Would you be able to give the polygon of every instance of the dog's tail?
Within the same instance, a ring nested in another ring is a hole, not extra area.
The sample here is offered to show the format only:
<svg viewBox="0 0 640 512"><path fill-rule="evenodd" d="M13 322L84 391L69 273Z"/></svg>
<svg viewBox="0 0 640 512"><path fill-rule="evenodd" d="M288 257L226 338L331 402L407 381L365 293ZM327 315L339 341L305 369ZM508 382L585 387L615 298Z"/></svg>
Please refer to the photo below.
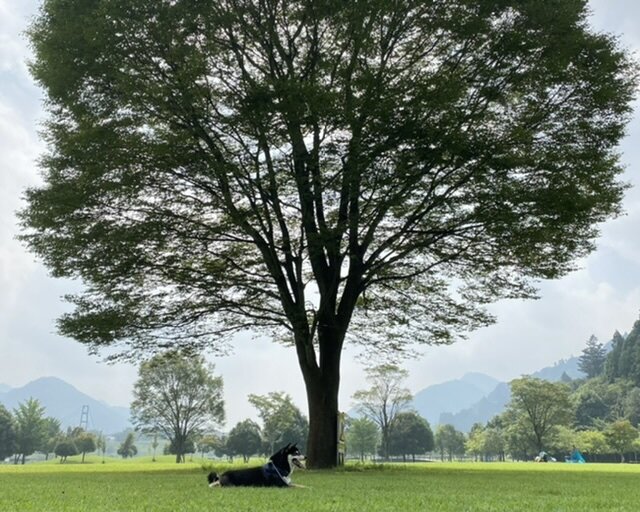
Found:
<svg viewBox="0 0 640 512"><path fill-rule="evenodd" d="M221 484L218 475L214 472L210 472L207 477L207 480L210 488Z"/></svg>

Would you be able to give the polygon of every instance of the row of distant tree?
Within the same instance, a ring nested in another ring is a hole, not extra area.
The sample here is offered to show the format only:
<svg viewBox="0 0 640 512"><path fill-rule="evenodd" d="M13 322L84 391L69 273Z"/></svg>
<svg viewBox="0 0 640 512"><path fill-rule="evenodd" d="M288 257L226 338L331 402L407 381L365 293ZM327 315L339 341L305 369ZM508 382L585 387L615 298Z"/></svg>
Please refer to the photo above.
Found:
<svg viewBox="0 0 640 512"><path fill-rule="evenodd" d="M226 435L216 434L224 417L223 386L222 378L213 374L213 368L205 363L203 358L178 352L169 352L158 355L141 365L138 379L134 387L134 399L131 405L132 419L138 433L152 438L151 446L155 452L161 441L165 442L164 453L176 455L176 462L184 462L186 454L198 451L203 453L214 452L221 456L242 456L246 459L252 455L272 453L281 443L294 442L304 447L307 441L308 420L287 394L276 392L265 395L249 395L249 402L257 409L262 425L248 419L239 423ZM0 405L0 461L12 455L17 463L36 452L44 453L47 459L51 452L64 461L70 456L87 453L107 450L105 437L77 428L62 432L58 419L45 417L44 409L37 400L30 399L11 413ZM124 458L137 455L136 435L130 431L116 452Z"/></svg>
<svg viewBox="0 0 640 512"><path fill-rule="evenodd" d="M427 421L408 409L413 396L402 384L407 375L406 371L394 365L381 365L368 370L369 388L353 394L360 417L349 422L347 434L347 450L361 458L376 454L382 457L416 455L434 451L443 459L465 456L483 460L506 459L530 460L543 449L560 455L569 453L576 447L594 459L617 455L623 462L626 454L640 454L640 438L638 428L640 421L640 320L625 337L616 331L610 352L592 335L579 359L579 367L586 377L574 380L565 375L562 381L555 383L525 376L511 382L511 400L505 411L484 424L475 424L468 435L458 431L451 425L439 425L433 435Z"/></svg>
<svg viewBox="0 0 640 512"><path fill-rule="evenodd" d="M524 377L511 382L512 399L505 411L491 419L486 425L475 424L467 435L449 424L438 425L433 435L427 420L410 411L390 414L388 398L379 402L379 416L367 415L349 421L347 433L347 452L363 460L367 457L380 456L388 460L391 456L413 457L430 453L447 460L464 457L479 460L530 460L543 449L557 455L570 454L576 447L595 460L615 454L623 461L626 453L640 454L640 438L637 427L616 404L615 398L610 404L610 412L618 411L623 414L594 420L590 426L578 425L576 413L581 410L581 391L598 383L594 382L574 382L575 391L565 382L555 383L529 377ZM608 385L613 390L620 391L626 389L622 382Z"/></svg>
<svg viewBox="0 0 640 512"><path fill-rule="evenodd" d="M640 415L640 320L627 336L615 333L610 353L592 335L582 353L579 364L587 378L576 380L566 378L557 383L526 377L511 382L512 399L505 411L485 424L475 424L468 436L449 425L439 425L434 433L426 420L408 408L413 396L402 384L408 373L395 365L389 364L368 368L369 388L354 393L358 417L348 419L346 425L347 455L361 459L373 455L410 457L436 451L442 459L463 455L484 459L530 459L540 451L569 452L575 447L593 456L616 453L624 460L624 454L640 451L638 428ZM133 424L140 433L153 436L154 455L160 438L166 441L164 452L176 455L176 462L183 462L187 453L210 453L231 458L273 453L281 444L293 442L306 446L309 421L287 394L280 392L249 396L249 402L257 409L261 424L251 419L239 422L225 435L217 433L224 418L223 381L201 357L175 350L157 355L141 365L131 407ZM0 405L0 460L12 456L16 464L37 451L49 456L52 452L64 461L68 456L106 450L105 437L78 429L61 430L59 420L44 416L44 409L37 400L30 399L10 412ZM130 432L118 449L119 456L130 457L137 453L134 434Z"/></svg>
<svg viewBox="0 0 640 512"><path fill-rule="evenodd" d="M132 421L139 432L160 436L169 441L168 453L175 454L177 463L185 461L185 455L197 451L203 454L212 452L220 456L241 456L247 459L253 454L272 454L281 444L294 443L305 446L307 442L308 420L287 393L275 392L264 395L249 395L248 399L258 412L261 424L249 419L240 422L233 427L227 435L217 434L224 419L223 378L215 375L213 366L206 363L203 357L178 351L170 351L157 355L141 365L138 379L134 386L134 399L131 405Z"/></svg>
<svg viewBox="0 0 640 512"><path fill-rule="evenodd" d="M42 453L47 460L52 453L63 462L70 456L77 455L82 455L82 463L87 453L101 451L104 455L106 448L106 438L100 434L88 432L79 427L62 430L60 421L55 418L45 416L45 410L38 400L32 398L20 403L13 413L0 404L0 462L11 457L14 463L25 463L26 458L37 452Z"/></svg>

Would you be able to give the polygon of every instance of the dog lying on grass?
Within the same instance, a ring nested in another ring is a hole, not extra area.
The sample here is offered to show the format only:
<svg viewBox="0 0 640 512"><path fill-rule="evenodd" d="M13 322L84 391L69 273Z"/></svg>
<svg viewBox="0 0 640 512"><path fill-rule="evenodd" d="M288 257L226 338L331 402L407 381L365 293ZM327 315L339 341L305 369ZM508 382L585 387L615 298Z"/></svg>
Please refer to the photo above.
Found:
<svg viewBox="0 0 640 512"><path fill-rule="evenodd" d="M291 483L291 475L295 467L304 469L304 464L305 458L296 445L287 444L271 456L266 464L260 467L251 468L226 471L219 476L214 472L209 473L208 477L209 487L222 486L243 486L266 487L299 487Z"/></svg>

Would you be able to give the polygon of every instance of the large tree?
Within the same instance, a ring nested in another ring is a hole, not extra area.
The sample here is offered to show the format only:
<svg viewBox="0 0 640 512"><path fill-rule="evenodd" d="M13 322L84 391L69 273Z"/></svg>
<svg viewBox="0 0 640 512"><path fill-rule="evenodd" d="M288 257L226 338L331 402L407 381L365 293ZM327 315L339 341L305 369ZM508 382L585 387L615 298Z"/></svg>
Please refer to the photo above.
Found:
<svg viewBox="0 0 640 512"><path fill-rule="evenodd" d="M32 74L45 91L49 117L43 132L50 150L42 160L45 184L27 191L28 206L22 213L26 242L57 275L82 280L86 287L70 299L76 309L60 318L59 330L94 349L118 345L131 358L172 345L214 349L234 331L257 329L295 346L306 386L310 421L308 454L311 466L334 466L341 353L346 340L365 344L371 352L400 351L409 343L451 343L468 330L493 321L483 306L502 297L533 297L535 280L561 276L593 248L598 223L619 213L623 189L615 146L622 137L635 84L630 60L612 35L594 33L588 26L587 0L382 1L292 0L212 0L150 1L46 0L29 33L34 51Z"/></svg>
<svg viewBox="0 0 640 512"><path fill-rule="evenodd" d="M529 441L537 451L543 450L552 439L556 427L568 425L575 416L569 396L569 389L566 384L552 382L530 377L524 377L510 382L511 392L511 400L507 409L520 424L524 427L524 431Z"/></svg>
<svg viewBox="0 0 640 512"><path fill-rule="evenodd" d="M131 412L132 420L137 429L147 433L161 432L171 443L172 453L176 454L176 462L183 462L187 447L193 446L194 441L205 429L224 420L224 402L222 396L223 381L221 377L213 375L213 367L206 364L202 356L174 351L170 351L163 354L159 354L140 366L138 379L134 386L134 399L131 404Z"/></svg>

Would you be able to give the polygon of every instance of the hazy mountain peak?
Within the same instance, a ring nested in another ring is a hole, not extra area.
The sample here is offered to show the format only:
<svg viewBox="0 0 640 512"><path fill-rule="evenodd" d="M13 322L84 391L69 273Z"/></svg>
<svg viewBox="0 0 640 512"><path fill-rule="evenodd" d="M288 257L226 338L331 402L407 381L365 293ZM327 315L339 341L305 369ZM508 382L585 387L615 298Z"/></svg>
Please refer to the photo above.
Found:
<svg viewBox="0 0 640 512"><path fill-rule="evenodd" d="M467 373L462 378L433 385L418 391L414 396L413 407L432 424L436 424L443 412L457 412L470 406L488 394L495 388L499 381L487 375L479 373Z"/></svg>
<svg viewBox="0 0 640 512"><path fill-rule="evenodd" d="M0 394L0 403L11 410L30 398L37 399L45 409L45 415L56 418L61 421L63 428L79 426L81 415L84 406L89 406L88 429L112 433L121 431L130 426L128 409L120 407L113 407L78 390L73 386L65 381L56 377L49 376L36 379L19 388L14 388Z"/></svg>
<svg viewBox="0 0 640 512"><path fill-rule="evenodd" d="M494 390L497 385L500 381L488 375L482 373L476 372L469 372L464 375L460 380L464 381L471 384L487 393L489 393Z"/></svg>

